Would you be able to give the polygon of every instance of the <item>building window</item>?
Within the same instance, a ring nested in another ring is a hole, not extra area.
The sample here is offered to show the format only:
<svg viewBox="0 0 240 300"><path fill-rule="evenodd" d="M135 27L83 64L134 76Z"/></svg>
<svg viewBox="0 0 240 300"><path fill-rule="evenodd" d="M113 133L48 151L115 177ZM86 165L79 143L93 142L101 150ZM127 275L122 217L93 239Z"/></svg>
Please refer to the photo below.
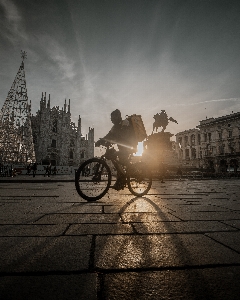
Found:
<svg viewBox="0 0 240 300"><path fill-rule="evenodd" d="M235 151L233 146L231 145L229 145L230 152L232 155Z"/></svg>
<svg viewBox="0 0 240 300"><path fill-rule="evenodd" d="M228 134L229 138L233 137L232 136L232 131L229 131Z"/></svg>
<svg viewBox="0 0 240 300"><path fill-rule="evenodd" d="M191 145L194 146L195 146L195 135L193 133L191 136Z"/></svg>
<svg viewBox="0 0 240 300"><path fill-rule="evenodd" d="M225 145L223 144L219 146L219 154L224 154L224 149Z"/></svg>
<svg viewBox="0 0 240 300"><path fill-rule="evenodd" d="M69 157L71 159L73 159L73 152L74 151L70 150Z"/></svg>
<svg viewBox="0 0 240 300"><path fill-rule="evenodd" d="M202 135L198 134L198 145L202 144L201 143L201 136Z"/></svg>
<svg viewBox="0 0 240 300"><path fill-rule="evenodd" d="M81 154L81 158L84 158L85 156L84 151L82 151Z"/></svg>
<svg viewBox="0 0 240 300"><path fill-rule="evenodd" d="M208 140L211 141L211 133L208 133Z"/></svg>
<svg viewBox="0 0 240 300"><path fill-rule="evenodd" d="M57 131L57 121L56 119L53 123L52 131L56 133Z"/></svg>
<svg viewBox="0 0 240 300"><path fill-rule="evenodd" d="M56 140L53 139L52 142L51 146L52 148L56 148Z"/></svg>
<svg viewBox="0 0 240 300"><path fill-rule="evenodd" d="M189 158L189 149L185 149L185 152L186 158Z"/></svg>
<svg viewBox="0 0 240 300"><path fill-rule="evenodd" d="M192 148L192 158L195 159L196 159L196 149L194 148Z"/></svg>
<svg viewBox="0 0 240 300"><path fill-rule="evenodd" d="M179 137L178 140L179 145L180 144L181 147L182 145L182 137Z"/></svg>
<svg viewBox="0 0 240 300"><path fill-rule="evenodd" d="M185 143L185 145L188 145L188 136L186 136L184 137Z"/></svg>
<svg viewBox="0 0 240 300"><path fill-rule="evenodd" d="M205 132L204 137L204 142L207 142L207 134Z"/></svg>

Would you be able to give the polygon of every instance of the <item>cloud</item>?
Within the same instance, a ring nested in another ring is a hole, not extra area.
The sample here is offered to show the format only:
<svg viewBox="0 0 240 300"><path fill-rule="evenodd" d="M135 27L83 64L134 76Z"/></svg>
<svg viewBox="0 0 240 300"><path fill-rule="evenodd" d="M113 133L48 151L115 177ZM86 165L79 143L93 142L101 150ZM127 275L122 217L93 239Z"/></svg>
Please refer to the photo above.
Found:
<svg viewBox="0 0 240 300"><path fill-rule="evenodd" d="M9 40L12 44L14 44L18 42L22 39L27 40L28 38L25 30L24 25L23 19L16 5L10 0L0 0L0 5L3 9L5 13L5 17L4 22L5 31L1 31L5 33L4 37Z"/></svg>
<svg viewBox="0 0 240 300"><path fill-rule="evenodd" d="M54 64L54 70L57 65L58 71L59 69L58 77L60 77L62 81L66 80L71 80L75 77L76 73L74 69L75 67L75 61L68 56L66 48L61 45L53 36L47 35L43 35L39 34L37 40L38 38L38 43L39 45L46 54L49 62Z"/></svg>
<svg viewBox="0 0 240 300"><path fill-rule="evenodd" d="M240 98L229 98L227 99L215 99L203 101L192 103L176 103L170 105L173 106L171 105L177 106L190 106L202 104L216 102L225 102L240 101Z"/></svg>

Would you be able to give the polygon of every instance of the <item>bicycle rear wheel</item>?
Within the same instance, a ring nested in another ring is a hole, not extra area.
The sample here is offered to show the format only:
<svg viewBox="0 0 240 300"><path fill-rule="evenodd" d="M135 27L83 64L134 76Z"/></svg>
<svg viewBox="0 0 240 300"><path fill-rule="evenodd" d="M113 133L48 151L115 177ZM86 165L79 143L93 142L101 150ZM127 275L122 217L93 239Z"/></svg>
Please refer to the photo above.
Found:
<svg viewBox="0 0 240 300"><path fill-rule="evenodd" d="M103 197L107 192L110 186L111 182L111 172L109 167L105 161L101 159L97 158L93 158L84 162L79 168L76 173L75 178L75 186L78 193L82 198L88 201L95 201Z"/></svg>
<svg viewBox="0 0 240 300"><path fill-rule="evenodd" d="M147 194L151 187L152 183L152 178L151 173L148 169L146 164L142 162L138 162L136 163L131 165L129 169L127 171L127 182L129 190L132 194L139 197L144 195Z"/></svg>

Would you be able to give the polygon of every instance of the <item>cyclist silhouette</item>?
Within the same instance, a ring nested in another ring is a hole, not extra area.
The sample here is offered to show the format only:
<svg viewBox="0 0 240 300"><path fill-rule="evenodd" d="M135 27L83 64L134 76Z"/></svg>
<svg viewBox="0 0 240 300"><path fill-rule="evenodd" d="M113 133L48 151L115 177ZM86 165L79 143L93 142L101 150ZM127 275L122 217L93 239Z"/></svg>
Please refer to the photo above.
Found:
<svg viewBox="0 0 240 300"><path fill-rule="evenodd" d="M96 148L102 145L106 146L110 144L117 144L119 151L112 152L118 157L120 164L127 166L129 155L136 152L137 148L137 142L131 122L127 119L123 120L119 109L115 109L111 114L111 120L113 125L111 129L106 136L98 140L95 144ZM118 170L116 186L120 187L119 186L119 182L121 182L122 175Z"/></svg>

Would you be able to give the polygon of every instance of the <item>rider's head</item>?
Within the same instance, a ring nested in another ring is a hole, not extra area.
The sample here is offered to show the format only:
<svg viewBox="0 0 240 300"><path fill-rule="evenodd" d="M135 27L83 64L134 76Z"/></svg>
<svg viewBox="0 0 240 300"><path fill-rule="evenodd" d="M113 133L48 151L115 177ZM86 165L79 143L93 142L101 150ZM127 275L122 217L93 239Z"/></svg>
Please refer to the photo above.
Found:
<svg viewBox="0 0 240 300"><path fill-rule="evenodd" d="M119 124L122 120L121 114L120 110L117 109L115 110L111 113L111 120L114 125Z"/></svg>

